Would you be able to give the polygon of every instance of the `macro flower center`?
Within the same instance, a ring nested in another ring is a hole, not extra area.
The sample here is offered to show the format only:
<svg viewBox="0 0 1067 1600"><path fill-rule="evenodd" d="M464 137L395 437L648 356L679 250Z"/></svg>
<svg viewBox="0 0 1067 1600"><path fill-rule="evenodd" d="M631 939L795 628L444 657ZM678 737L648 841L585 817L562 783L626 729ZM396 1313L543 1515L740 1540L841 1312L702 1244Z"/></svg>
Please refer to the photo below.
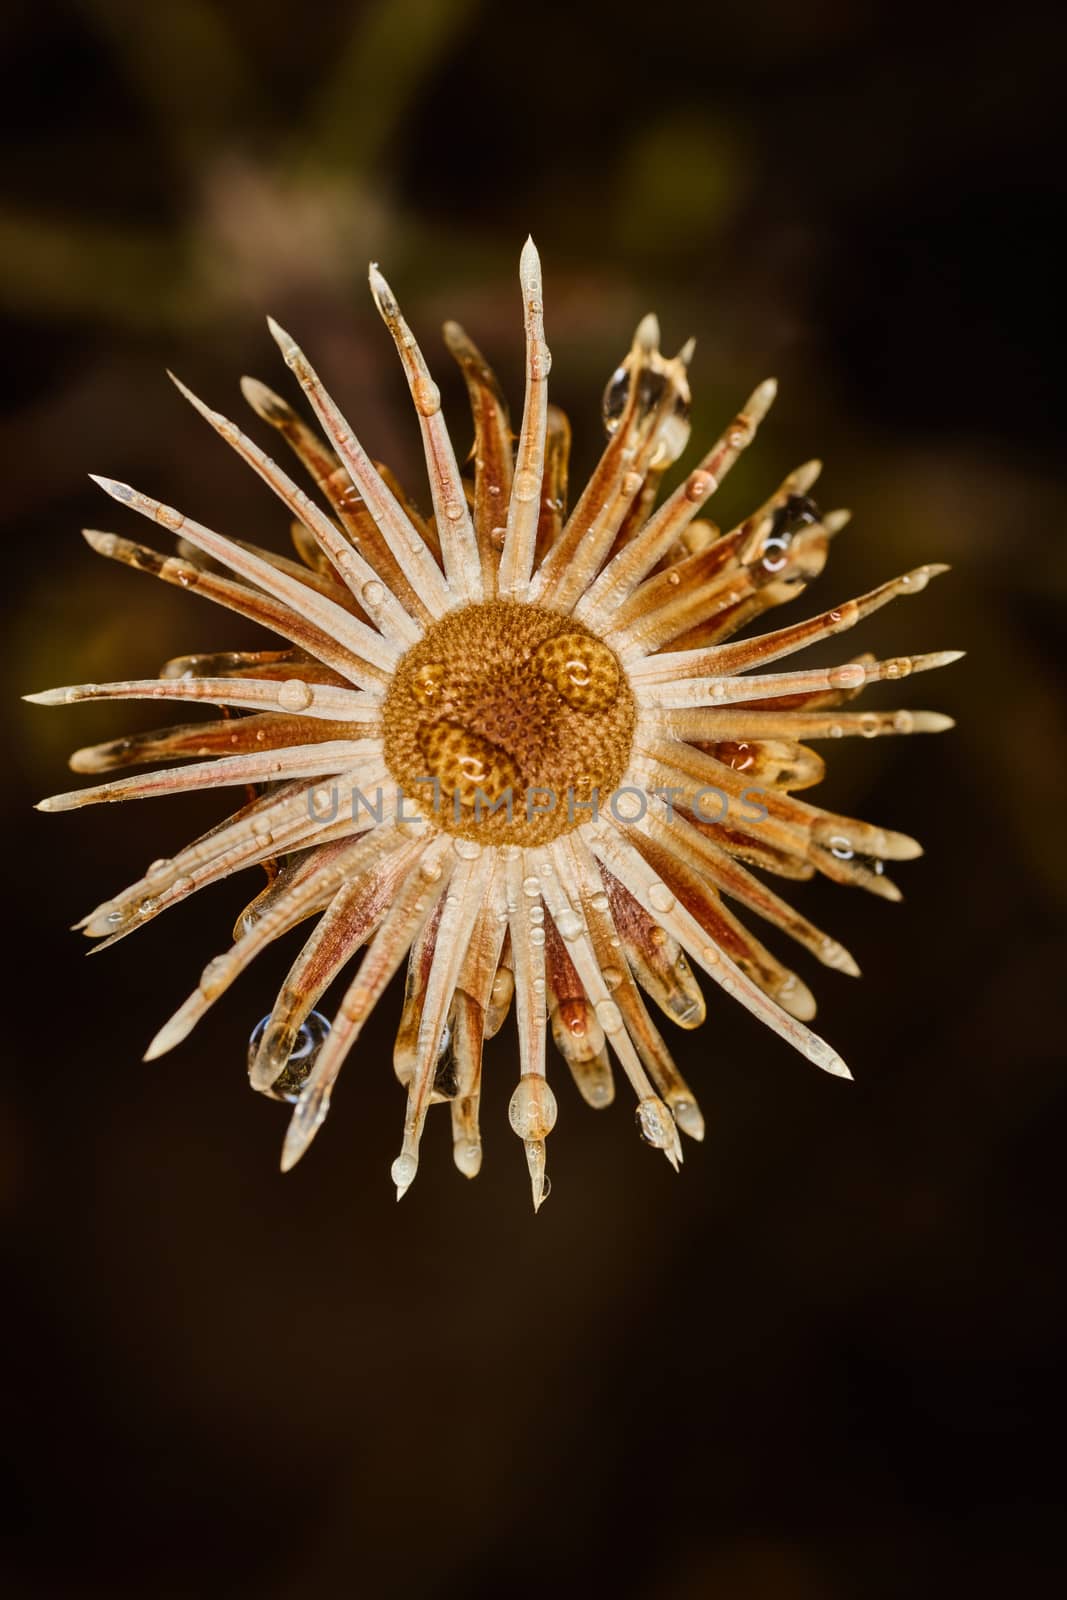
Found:
<svg viewBox="0 0 1067 1600"><path fill-rule="evenodd" d="M625 774L636 718L634 694L614 650L569 616L513 601L492 601L456 609L434 623L399 663L383 706L384 753L389 770L411 804L447 832L485 844L543 845L592 819L595 796L604 805Z"/></svg>

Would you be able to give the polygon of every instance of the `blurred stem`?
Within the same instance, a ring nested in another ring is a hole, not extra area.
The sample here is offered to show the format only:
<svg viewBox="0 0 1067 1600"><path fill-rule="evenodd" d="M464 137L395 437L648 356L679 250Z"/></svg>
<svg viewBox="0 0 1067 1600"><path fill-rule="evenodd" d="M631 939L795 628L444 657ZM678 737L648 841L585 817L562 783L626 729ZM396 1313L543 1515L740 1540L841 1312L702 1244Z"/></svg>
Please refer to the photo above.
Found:
<svg viewBox="0 0 1067 1600"><path fill-rule="evenodd" d="M301 148L307 158L350 174L367 173L374 166L428 76L476 7L477 0L378 0L360 14L311 115Z"/></svg>

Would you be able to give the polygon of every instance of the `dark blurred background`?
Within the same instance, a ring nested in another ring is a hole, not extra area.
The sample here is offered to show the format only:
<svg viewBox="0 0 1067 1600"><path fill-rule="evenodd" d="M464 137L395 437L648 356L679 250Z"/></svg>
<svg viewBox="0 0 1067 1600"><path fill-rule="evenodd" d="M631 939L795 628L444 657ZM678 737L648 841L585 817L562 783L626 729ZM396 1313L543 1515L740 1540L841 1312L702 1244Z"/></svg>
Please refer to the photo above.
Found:
<svg viewBox="0 0 1067 1600"><path fill-rule="evenodd" d="M269 8L250 0L63 0L4 7L0 243L8 733L9 1007L2 1188L15 1268L8 1310L8 1593L33 1596L539 1596L546 1593L787 1600L1044 1593L1062 1580L1062 1009L1064 976L1063 385L1056 341L1062 277L1064 30L1024 4L990 13L886 0L655 7L416 0ZM674 1040L709 1122L678 1178L638 1140L625 1096L597 1117L561 1079L551 1199L537 1219L505 1108L516 1068L510 1029L488 1057L484 1172L470 1185L453 1172L444 1118L431 1118L419 1180L399 1209L389 1180L403 1109L389 1060L395 993L343 1077L328 1128L293 1175L276 1171L286 1111L249 1093L244 1047L295 947L271 951L174 1057L143 1067L143 1045L217 950L256 883L230 881L91 963L68 924L219 816L217 797L44 817L29 802L67 787L70 748L166 720L145 707L29 708L15 695L55 684L151 674L171 654L257 644L240 621L89 554L81 525L144 534L86 483L90 469L124 477L228 532L286 545L284 513L175 396L165 365L234 415L241 372L287 384L262 319L272 311L303 341L367 443L421 485L418 440L390 345L364 287L367 258L380 258L439 374L464 448L463 396L435 334L446 315L470 327L519 405L522 363L516 257L530 229L544 260L554 397L573 417L577 482L600 450L599 393L641 312L658 309L669 348L696 334L694 451L768 372L781 379L779 404L714 511L734 521L801 459L826 459L821 498L857 513L811 598L814 610L928 559L955 566L922 600L873 617L854 649L967 648L967 661L870 701L951 711L960 726L941 738L834 745L825 802L921 836L927 857L900 870L900 907L813 883L794 898L849 945L865 969L857 984L799 960L821 999L820 1025L854 1067L852 1087L818 1074L737 1009L711 999L707 1027Z"/></svg>

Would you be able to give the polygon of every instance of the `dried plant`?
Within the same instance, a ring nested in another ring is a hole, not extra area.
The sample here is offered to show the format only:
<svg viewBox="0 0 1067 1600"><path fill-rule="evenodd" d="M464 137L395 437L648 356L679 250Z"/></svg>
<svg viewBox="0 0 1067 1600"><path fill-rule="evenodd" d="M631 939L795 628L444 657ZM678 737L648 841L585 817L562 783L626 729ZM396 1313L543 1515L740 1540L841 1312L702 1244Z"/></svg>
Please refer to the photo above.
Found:
<svg viewBox="0 0 1067 1600"><path fill-rule="evenodd" d="M548 1025L585 1101L600 1108L614 1099L609 1045L635 1093L640 1133L677 1165L681 1131L700 1139L704 1121L645 1005L642 991L678 1026L698 1027L706 1009L689 961L820 1068L849 1077L838 1054L806 1025L816 1010L810 990L744 927L730 906L756 913L835 970L857 974L853 958L776 894L751 868L791 880L823 876L897 899L881 864L919 855L916 841L796 799L825 769L807 740L943 730L951 721L932 711L842 711L863 686L947 664L958 651L780 673L771 663L849 628L894 597L920 592L942 566L923 566L814 618L738 641L732 636L766 610L794 597L820 572L846 512L820 513L811 495L820 466L802 465L746 520L725 534L700 514L773 402L775 383L763 382L688 477L655 509L659 483L687 445L691 346L665 359L655 318L645 316L604 397L608 444L570 514L566 512L569 424L548 402L539 257L528 241L520 265L526 340L526 397L517 441L496 379L462 328L447 323L444 336L465 377L474 419L473 471L462 476L424 358L379 270L371 267L371 291L404 365L425 448L434 514L420 515L384 466L370 460L297 344L272 321L270 329L318 418L324 439L263 383L244 380L245 399L289 444L322 499L318 503L232 422L178 388L289 509L298 561L228 539L119 481L96 479L112 498L181 536L180 553L166 556L111 532L85 533L94 550L257 620L289 642L287 650L178 658L155 679L60 689L29 697L47 705L106 698L210 702L225 716L78 751L74 770L99 773L149 761L207 757L43 801L46 811L222 786L262 786L236 814L83 919L86 934L113 943L196 891L244 867L267 864L270 881L240 918L232 947L208 964L196 989L149 1046L149 1060L175 1047L262 948L310 916L318 919L253 1042L250 1073L255 1088L295 1103L281 1164L292 1167L322 1124L340 1067L393 973L409 962L394 1068L407 1093L402 1150L391 1170L400 1197L414 1180L426 1113L435 1100L450 1104L455 1163L469 1177L480 1169L479 1105L483 1047L515 1001L521 1069L509 1117L525 1147L535 1208L546 1195L545 1141L557 1114L544 1063ZM312 1008L358 951L366 950L328 1031Z"/></svg>

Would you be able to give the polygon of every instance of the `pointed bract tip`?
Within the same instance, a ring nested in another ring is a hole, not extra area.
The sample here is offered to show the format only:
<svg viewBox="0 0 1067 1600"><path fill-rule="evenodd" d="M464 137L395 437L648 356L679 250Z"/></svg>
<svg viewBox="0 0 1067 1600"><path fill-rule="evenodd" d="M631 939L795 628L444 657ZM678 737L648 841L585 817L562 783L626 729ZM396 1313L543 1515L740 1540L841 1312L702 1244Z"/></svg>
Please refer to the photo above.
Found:
<svg viewBox="0 0 1067 1600"><path fill-rule="evenodd" d="M83 538L93 551L105 555L113 554L117 545L117 536L104 531L92 529L82 529L81 533Z"/></svg>
<svg viewBox="0 0 1067 1600"><path fill-rule="evenodd" d="M658 318L654 312L649 312L644 315L639 322L635 331L633 343L636 347L647 353L653 353L659 351L661 332Z"/></svg>
<svg viewBox="0 0 1067 1600"><path fill-rule="evenodd" d="M215 412L190 389L171 371L167 368L167 375L183 397L189 402L198 413L210 420L216 416Z"/></svg>
<svg viewBox="0 0 1067 1600"><path fill-rule="evenodd" d="M853 1081L853 1075L843 1059L837 1055L832 1055L822 1064L825 1071L834 1076L849 1081Z"/></svg>
<svg viewBox="0 0 1067 1600"><path fill-rule="evenodd" d="M850 508L838 508L825 514L822 519L823 530L829 535L833 535L839 532L851 522L853 514Z"/></svg>
<svg viewBox="0 0 1067 1600"><path fill-rule="evenodd" d="M696 346L696 340L694 336L690 336L681 348L676 359L681 362L684 366L688 367L692 359Z"/></svg>
<svg viewBox="0 0 1067 1600"><path fill-rule="evenodd" d="M26 694L21 697L25 702L42 705L54 705L68 703L73 696L73 690L65 688L59 688Z"/></svg>
<svg viewBox="0 0 1067 1600"><path fill-rule="evenodd" d="M539 295L541 287L541 268L540 257L531 235L527 237L520 256L520 280L524 293L528 296Z"/></svg>
<svg viewBox="0 0 1067 1600"><path fill-rule="evenodd" d="M396 317L399 312L397 301L387 281L376 262L370 262L368 269L368 279L371 292L380 313L388 319Z"/></svg>
<svg viewBox="0 0 1067 1600"><path fill-rule="evenodd" d="M286 1173L293 1169L303 1156L311 1141L314 1132L308 1132L297 1120L297 1112L295 1112L284 1140L279 1164L281 1172Z"/></svg>
<svg viewBox="0 0 1067 1600"><path fill-rule="evenodd" d="M267 319L267 325L271 335L287 360L293 353L297 352L298 348L295 341L287 331L272 317L268 315Z"/></svg>
<svg viewBox="0 0 1067 1600"><path fill-rule="evenodd" d="M757 421L761 420L766 415L774 401L778 391L778 383L776 378L767 378L760 383L749 398L745 408L746 413Z"/></svg>
<svg viewBox="0 0 1067 1600"><path fill-rule="evenodd" d="M135 492L131 486L106 476L89 473L89 478L111 497L119 501L128 503L133 500Z"/></svg>

